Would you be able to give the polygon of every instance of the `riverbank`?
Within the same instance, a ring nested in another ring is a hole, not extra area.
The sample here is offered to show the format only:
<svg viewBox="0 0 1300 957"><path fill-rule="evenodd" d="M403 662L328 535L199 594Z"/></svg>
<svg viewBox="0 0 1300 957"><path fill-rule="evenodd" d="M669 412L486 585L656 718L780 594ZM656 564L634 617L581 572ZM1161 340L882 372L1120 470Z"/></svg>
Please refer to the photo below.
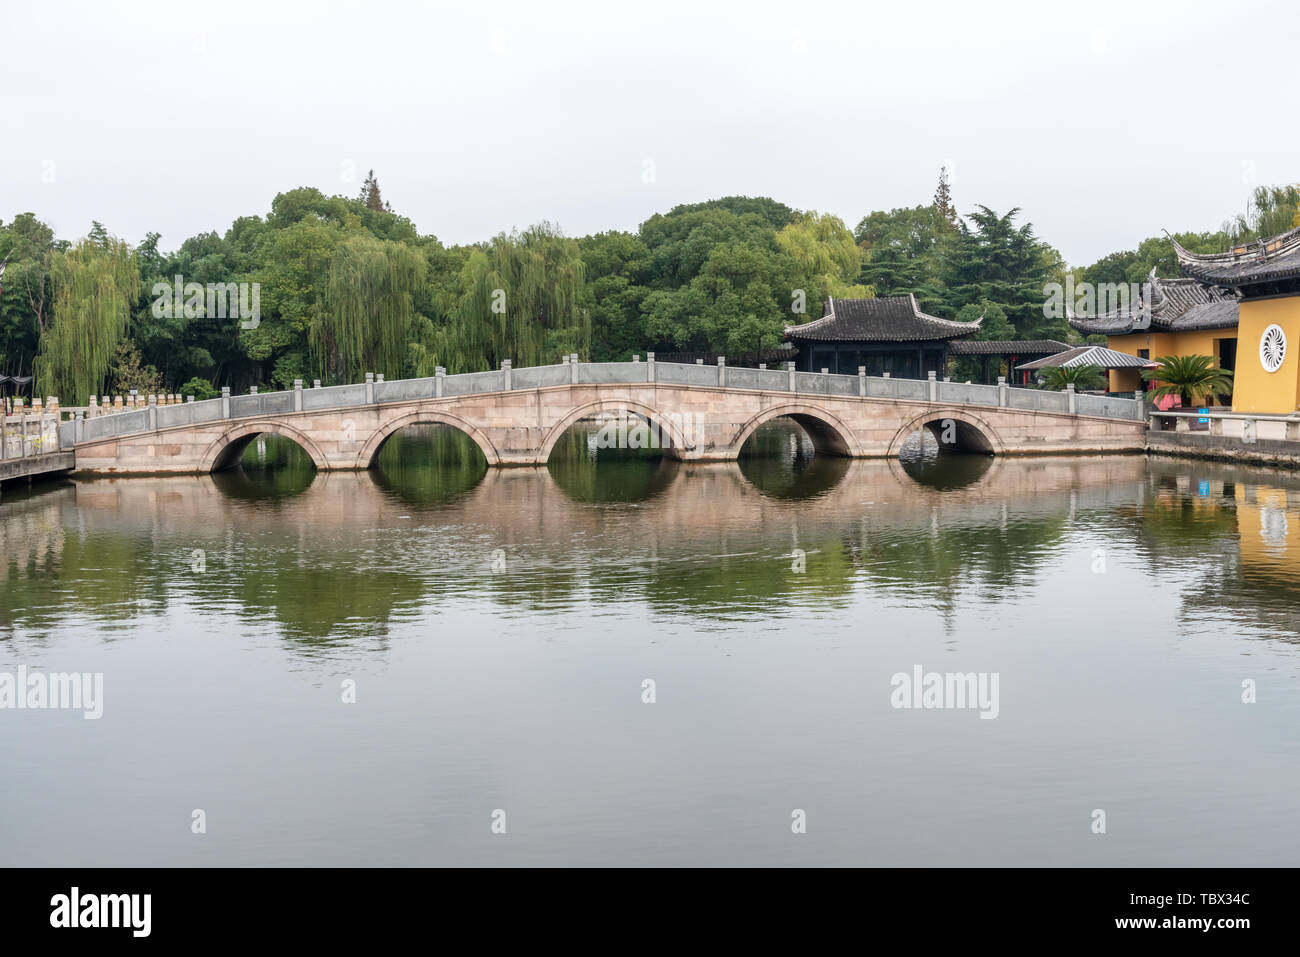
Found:
<svg viewBox="0 0 1300 957"><path fill-rule="evenodd" d="M1300 442L1283 439L1260 439L1248 444L1237 437L1198 432L1147 431L1147 453L1186 458L1206 459L1225 462L1295 469L1300 468Z"/></svg>

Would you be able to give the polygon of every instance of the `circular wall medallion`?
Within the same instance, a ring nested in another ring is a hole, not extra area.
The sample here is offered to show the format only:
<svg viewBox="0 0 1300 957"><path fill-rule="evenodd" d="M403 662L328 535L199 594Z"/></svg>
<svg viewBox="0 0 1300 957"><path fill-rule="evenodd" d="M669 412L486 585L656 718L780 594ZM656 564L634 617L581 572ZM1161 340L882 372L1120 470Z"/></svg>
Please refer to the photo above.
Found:
<svg viewBox="0 0 1300 957"><path fill-rule="evenodd" d="M1280 325L1272 324L1265 329L1261 337L1259 346L1260 360L1265 371L1272 373L1277 371L1283 363L1286 353L1286 336Z"/></svg>

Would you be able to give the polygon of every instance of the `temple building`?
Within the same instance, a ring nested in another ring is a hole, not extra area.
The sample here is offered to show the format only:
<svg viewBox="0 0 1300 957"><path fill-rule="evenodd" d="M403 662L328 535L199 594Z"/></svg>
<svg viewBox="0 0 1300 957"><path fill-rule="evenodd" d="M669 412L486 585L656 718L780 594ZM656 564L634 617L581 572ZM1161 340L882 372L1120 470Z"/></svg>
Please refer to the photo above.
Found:
<svg viewBox="0 0 1300 957"><path fill-rule="evenodd" d="M1097 317L1068 317L1070 326L1084 335L1106 335L1109 350L1152 361L1164 356L1206 355L1214 358L1222 368L1233 370L1236 364L1238 302L1231 290L1193 278L1161 279L1153 271L1139 301ZM1145 387L1140 375L1143 364L1134 363L1129 368L1110 366L1108 392L1129 393ZM1231 396L1219 397L1222 404L1230 404Z"/></svg>
<svg viewBox="0 0 1300 957"><path fill-rule="evenodd" d="M1278 236L1246 244L1220 254L1193 254L1173 242L1182 273L1190 279L1224 288L1240 302L1235 340L1241 344L1240 353L1235 352L1233 407L1236 412L1294 414L1300 406L1300 294L1300 227Z"/></svg>
<svg viewBox="0 0 1300 957"><path fill-rule="evenodd" d="M929 315L920 310L913 294L865 299L827 299L822 318L784 329L784 339L797 348L796 366L799 370L816 372L826 369L833 373L857 375L859 367L866 367L867 375L878 376L887 373L898 378L924 378L932 371L942 378L945 374L951 341L979 332L980 322L958 322Z"/></svg>

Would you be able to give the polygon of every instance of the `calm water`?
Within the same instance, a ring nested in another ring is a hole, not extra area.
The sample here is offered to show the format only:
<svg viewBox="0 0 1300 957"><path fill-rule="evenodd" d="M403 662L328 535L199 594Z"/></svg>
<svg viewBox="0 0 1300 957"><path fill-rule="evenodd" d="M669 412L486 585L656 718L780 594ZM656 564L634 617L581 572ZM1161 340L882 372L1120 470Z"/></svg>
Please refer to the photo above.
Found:
<svg viewBox="0 0 1300 957"><path fill-rule="evenodd" d="M1300 476L1137 457L1016 459L938 458L915 449L907 463L816 458L798 432L767 429L739 465L683 466L646 452L594 453L583 430L572 431L546 470L487 471L473 447L437 430L408 430L386 445L378 471L313 475L290 446L253 446L242 470L214 477L85 480L0 500L0 672L102 672L103 718L66 710L0 710L0 864L795 864L1294 865L1300 855L1300 617ZM1000 713L892 708L891 677L924 671L997 673ZM1092 834L1093 809L1105 810L1107 834ZM193 810L206 812L207 833L191 833ZM791 833L794 810L806 812L807 834ZM1255 682L1257 703L1242 703L1245 680ZM506 834L492 833L495 811L505 811Z"/></svg>

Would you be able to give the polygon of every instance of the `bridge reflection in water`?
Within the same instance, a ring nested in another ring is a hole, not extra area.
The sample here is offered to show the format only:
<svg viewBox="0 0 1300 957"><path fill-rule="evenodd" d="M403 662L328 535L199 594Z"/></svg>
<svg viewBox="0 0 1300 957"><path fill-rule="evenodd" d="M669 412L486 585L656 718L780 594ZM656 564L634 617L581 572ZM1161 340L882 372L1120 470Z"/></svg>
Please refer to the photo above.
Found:
<svg viewBox="0 0 1300 957"><path fill-rule="evenodd" d="M74 590L86 615L128 621L152 601L245 606L243 614L278 621L295 640L346 644L351 637L384 635L392 621L441 596L476 590L505 605L528 606L534 586L550 603L563 594L573 601L611 578L662 613L729 617L762 614L780 603L846 599L866 583L950 609L969 597L1012 602L1014 589L1030 585L1085 519L1105 527L1111 545L1193 605L1212 600L1188 584L1202 577L1225 602L1244 593L1275 612L1265 618L1291 633L1296 571L1300 569L1300 482L1220 466L1122 457L1013 459L941 455L925 443L905 451L901 460L850 460L816 454L803 431L777 422L757 431L738 463L682 463L646 450L592 449L592 424L578 424L560 444L546 470L490 470L475 445L454 429L420 425L392 435L371 472L318 473L292 443L272 438L249 445L239 468L212 476L84 480L42 496L10 500L0 517L6 556L0 619L13 626L56 621L63 609L53 597ZM215 550L202 577L177 572L193 547ZM792 549L820 555L801 576L788 574ZM486 556L499 548L512 564L508 579L494 573ZM1180 570L1174 579L1160 573L1171 563Z"/></svg>

